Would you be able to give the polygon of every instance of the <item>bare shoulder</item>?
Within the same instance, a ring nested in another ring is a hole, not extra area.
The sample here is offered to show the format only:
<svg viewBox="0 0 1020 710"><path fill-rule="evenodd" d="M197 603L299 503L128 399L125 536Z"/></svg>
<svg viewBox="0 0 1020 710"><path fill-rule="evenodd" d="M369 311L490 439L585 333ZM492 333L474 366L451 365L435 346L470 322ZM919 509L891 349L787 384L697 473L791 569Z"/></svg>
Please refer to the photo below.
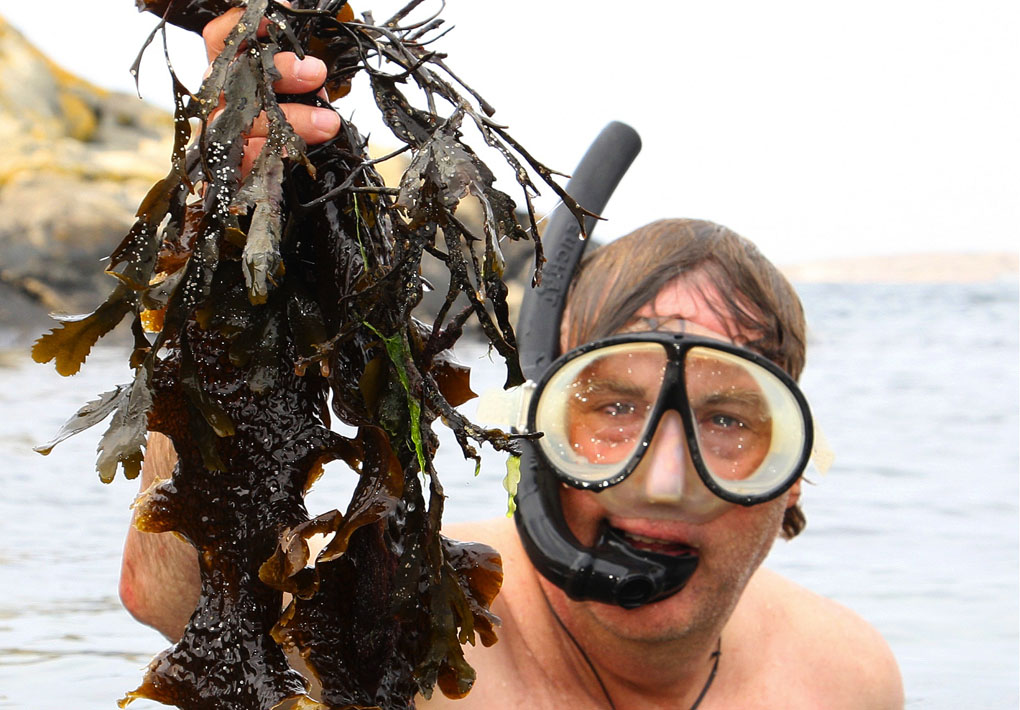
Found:
<svg viewBox="0 0 1020 710"><path fill-rule="evenodd" d="M741 624L756 623L776 659L784 659L786 668L800 668L798 683L806 695L824 692L824 707L898 710L904 706L903 685L898 665L886 641L874 627L852 610L839 603L815 593L770 570L761 568L754 575L733 620Z"/></svg>

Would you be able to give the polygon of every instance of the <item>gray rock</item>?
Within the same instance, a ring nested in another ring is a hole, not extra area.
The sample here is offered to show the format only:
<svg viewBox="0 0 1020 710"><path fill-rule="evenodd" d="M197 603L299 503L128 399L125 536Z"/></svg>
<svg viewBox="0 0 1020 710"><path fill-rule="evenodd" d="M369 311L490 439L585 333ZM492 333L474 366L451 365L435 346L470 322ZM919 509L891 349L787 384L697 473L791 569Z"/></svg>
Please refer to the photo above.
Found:
<svg viewBox="0 0 1020 710"><path fill-rule="evenodd" d="M22 324L27 317L35 324L39 310L73 313L91 310L105 297L113 281L103 273L102 260L119 242L132 223L134 211L150 185L165 174L172 126L171 116L129 95L112 93L89 84L52 63L0 17L0 283L5 284L8 299L31 302L33 307L6 307L0 310L0 324Z"/></svg>

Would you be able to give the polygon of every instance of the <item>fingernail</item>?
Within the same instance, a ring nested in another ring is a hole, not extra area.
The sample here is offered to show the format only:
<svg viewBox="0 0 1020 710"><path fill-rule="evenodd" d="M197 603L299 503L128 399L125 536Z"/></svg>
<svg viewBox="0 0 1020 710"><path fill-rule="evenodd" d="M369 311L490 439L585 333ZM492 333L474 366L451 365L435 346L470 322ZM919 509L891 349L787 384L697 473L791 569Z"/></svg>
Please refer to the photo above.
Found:
<svg viewBox="0 0 1020 710"><path fill-rule="evenodd" d="M306 56L305 58L296 62L295 69L295 73L296 77L302 80L316 80L320 79L325 69L325 65L320 59L310 56Z"/></svg>
<svg viewBox="0 0 1020 710"><path fill-rule="evenodd" d="M312 112L311 120L314 127L318 130L324 133L333 134L339 129L340 123L340 116L333 111L326 109L320 109Z"/></svg>

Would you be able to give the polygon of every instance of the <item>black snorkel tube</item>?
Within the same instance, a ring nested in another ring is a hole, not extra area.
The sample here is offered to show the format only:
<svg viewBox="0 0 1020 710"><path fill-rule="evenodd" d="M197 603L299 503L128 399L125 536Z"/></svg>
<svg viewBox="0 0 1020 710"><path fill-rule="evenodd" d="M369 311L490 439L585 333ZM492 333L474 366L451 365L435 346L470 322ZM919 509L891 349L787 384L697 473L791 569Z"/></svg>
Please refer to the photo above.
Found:
<svg viewBox="0 0 1020 710"><path fill-rule="evenodd" d="M531 441L523 440L515 519L522 544L537 570L574 600L589 600L633 608L665 598L681 590L697 567L697 556L674 556L638 550L629 545L603 521L593 547L582 546L570 530L563 515L557 478ZM589 240L582 239L577 221L564 206L556 208L542 237L547 259L540 286L525 292L517 331L521 366L528 379L536 381L559 354L560 326L569 286ZM610 197L641 148L640 138L633 127L615 121L606 126L588 149L565 189L584 208L600 215ZM596 223L595 218L585 217L585 231L590 236Z"/></svg>
<svg viewBox="0 0 1020 710"><path fill-rule="evenodd" d="M540 286L525 291L517 329L520 363L525 376L536 382L543 372L560 353L560 327L568 290L589 241L583 238L577 220L565 206L560 205L553 212L541 237L547 261L543 268ZM620 181L641 149L641 138L631 126L615 121L608 124L595 139L582 158L565 189L582 207L595 214L601 214ZM585 216L584 220L585 232L590 237L597 223L596 217Z"/></svg>

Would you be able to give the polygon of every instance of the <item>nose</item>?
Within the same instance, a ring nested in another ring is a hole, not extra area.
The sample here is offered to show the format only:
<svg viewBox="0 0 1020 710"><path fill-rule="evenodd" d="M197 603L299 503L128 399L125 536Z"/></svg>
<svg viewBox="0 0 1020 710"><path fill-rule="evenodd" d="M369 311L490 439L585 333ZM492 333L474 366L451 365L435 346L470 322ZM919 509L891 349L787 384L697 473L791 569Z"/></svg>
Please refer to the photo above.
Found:
<svg viewBox="0 0 1020 710"><path fill-rule="evenodd" d="M658 503L676 503L683 497L687 475L696 475L689 453L682 421L679 413L673 409L665 412L659 422L655 433L644 456L635 473L648 501Z"/></svg>

